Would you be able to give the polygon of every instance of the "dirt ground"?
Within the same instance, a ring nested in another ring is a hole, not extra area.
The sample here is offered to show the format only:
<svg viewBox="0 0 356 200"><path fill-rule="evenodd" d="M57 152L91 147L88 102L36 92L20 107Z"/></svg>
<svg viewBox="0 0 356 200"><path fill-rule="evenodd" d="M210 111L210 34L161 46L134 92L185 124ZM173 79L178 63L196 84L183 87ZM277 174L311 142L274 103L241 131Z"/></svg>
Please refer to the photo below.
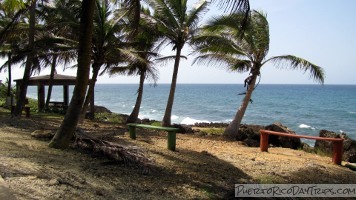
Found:
<svg viewBox="0 0 356 200"><path fill-rule="evenodd" d="M121 124L98 122L86 122L81 127L85 132L93 137L106 140L131 147L135 146L145 152L152 161L153 169L147 174L142 172L141 168L112 161L97 155L92 155L75 149L61 150L49 148L48 141L35 139L29 135L35 130L50 130L55 131L59 126L61 120L57 118L49 118L33 117L29 119L24 118L17 120L9 118L8 114L0 114L0 187L6 187L5 192L9 192L8 198L25 199L229 199L234 197L234 185L238 183L328 183L332 184L351 183L356 184L356 172L344 167L331 164L331 158L296 150L280 148L270 148L268 152L260 152L258 148L246 147L236 141L228 141L218 136L206 136L189 134L177 134L177 150L173 152L167 149L166 133L137 129L137 140L130 140L125 126Z"/></svg>

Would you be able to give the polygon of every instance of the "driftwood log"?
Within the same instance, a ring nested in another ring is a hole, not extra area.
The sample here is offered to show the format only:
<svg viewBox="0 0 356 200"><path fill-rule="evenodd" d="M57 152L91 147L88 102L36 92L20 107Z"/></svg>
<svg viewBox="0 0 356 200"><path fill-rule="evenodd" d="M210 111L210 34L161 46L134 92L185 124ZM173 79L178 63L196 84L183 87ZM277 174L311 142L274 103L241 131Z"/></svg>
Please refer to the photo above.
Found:
<svg viewBox="0 0 356 200"><path fill-rule="evenodd" d="M143 170L143 174L147 174L150 172L153 161L145 154L143 150L138 147L132 146L127 146L121 145L103 140L96 139L89 136L85 134L83 130L78 128L76 131L75 136L74 147L82 149L89 152L102 154L110 159L117 161L123 161L126 165L139 167Z"/></svg>

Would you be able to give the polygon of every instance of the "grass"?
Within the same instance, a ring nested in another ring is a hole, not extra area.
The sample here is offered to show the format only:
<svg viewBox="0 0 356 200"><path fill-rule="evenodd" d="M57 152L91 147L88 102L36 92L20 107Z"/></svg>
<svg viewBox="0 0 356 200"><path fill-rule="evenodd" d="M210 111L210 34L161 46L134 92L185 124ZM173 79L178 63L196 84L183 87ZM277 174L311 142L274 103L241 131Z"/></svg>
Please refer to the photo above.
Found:
<svg viewBox="0 0 356 200"><path fill-rule="evenodd" d="M273 175L263 175L257 178L256 179L257 182L261 184L272 184L283 183L283 179L280 177Z"/></svg>
<svg viewBox="0 0 356 200"><path fill-rule="evenodd" d="M125 123L123 116L119 114L113 113L96 113L95 116L95 120L97 121L101 121L117 123Z"/></svg>
<svg viewBox="0 0 356 200"><path fill-rule="evenodd" d="M224 134L224 132L225 128L203 128L199 127L200 132L206 133L208 135L215 135L219 136Z"/></svg>

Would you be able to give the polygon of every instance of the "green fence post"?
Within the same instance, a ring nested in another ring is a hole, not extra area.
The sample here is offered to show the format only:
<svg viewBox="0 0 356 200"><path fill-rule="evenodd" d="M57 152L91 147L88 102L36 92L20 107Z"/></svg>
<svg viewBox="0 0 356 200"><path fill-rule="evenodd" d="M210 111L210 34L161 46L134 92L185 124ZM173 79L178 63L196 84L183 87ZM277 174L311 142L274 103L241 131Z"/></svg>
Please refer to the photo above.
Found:
<svg viewBox="0 0 356 200"><path fill-rule="evenodd" d="M129 134L131 139L136 139L136 132L135 131L136 127L132 126L129 126Z"/></svg>
<svg viewBox="0 0 356 200"><path fill-rule="evenodd" d="M168 134L168 138L167 145L169 150L175 151L176 145L176 132L174 131L169 131Z"/></svg>

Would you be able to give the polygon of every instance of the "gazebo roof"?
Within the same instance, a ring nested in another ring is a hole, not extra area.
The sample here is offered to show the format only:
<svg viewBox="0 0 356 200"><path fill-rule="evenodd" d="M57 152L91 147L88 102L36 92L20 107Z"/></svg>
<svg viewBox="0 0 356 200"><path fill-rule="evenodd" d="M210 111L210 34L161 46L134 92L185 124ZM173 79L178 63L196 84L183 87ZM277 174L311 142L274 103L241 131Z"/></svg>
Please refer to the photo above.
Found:
<svg viewBox="0 0 356 200"><path fill-rule="evenodd" d="M53 80L53 85L75 85L76 81L76 77L74 76L63 75L59 74L55 74ZM49 85L50 77L50 75L45 75L41 76L31 77L29 80L29 84L27 85ZM17 83L17 84L22 82L22 79L18 79L13 81Z"/></svg>

